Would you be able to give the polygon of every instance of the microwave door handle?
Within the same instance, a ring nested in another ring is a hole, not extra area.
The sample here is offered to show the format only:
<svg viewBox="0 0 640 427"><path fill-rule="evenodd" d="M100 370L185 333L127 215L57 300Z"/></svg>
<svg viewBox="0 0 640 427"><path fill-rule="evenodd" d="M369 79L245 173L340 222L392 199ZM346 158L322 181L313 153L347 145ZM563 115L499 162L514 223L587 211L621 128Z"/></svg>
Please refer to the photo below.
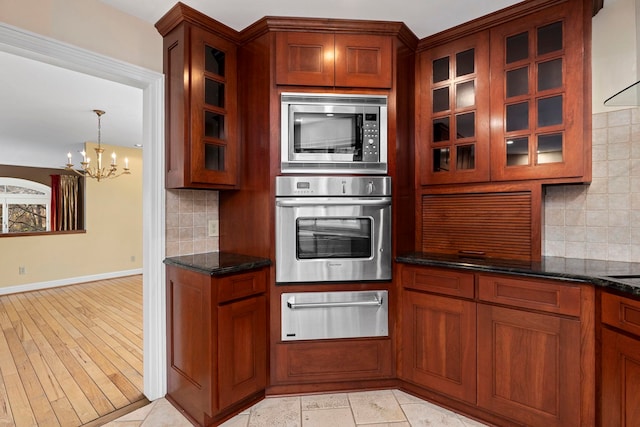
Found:
<svg viewBox="0 0 640 427"><path fill-rule="evenodd" d="M276 206L285 207L294 207L317 206L351 206L355 205L360 206L388 206L392 203L390 198L382 198L378 199L370 199L352 200L354 199L340 200L341 199L326 201L328 200L276 200Z"/></svg>
<svg viewBox="0 0 640 427"><path fill-rule="evenodd" d="M354 161L362 161L364 153L364 131L363 127L364 119L363 114L358 113L356 116L356 144L354 152Z"/></svg>

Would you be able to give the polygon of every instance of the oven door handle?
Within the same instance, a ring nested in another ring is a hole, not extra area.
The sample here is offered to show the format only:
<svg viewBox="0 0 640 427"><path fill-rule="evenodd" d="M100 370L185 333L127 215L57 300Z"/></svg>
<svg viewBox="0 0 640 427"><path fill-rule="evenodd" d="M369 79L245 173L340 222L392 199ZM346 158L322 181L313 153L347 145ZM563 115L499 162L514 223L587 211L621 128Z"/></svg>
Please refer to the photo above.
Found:
<svg viewBox="0 0 640 427"><path fill-rule="evenodd" d="M387 197L381 198L367 198L355 199L351 198L345 199L329 199L331 200L323 199L322 200L314 199L276 200L276 206L283 207L293 207L316 206L351 206L355 205L360 206L389 206L391 203L391 198Z"/></svg>
<svg viewBox="0 0 640 427"><path fill-rule="evenodd" d="M374 300L368 301L355 301L333 302L305 303L298 303L287 301L287 307L291 309L298 309L321 308L350 307L378 307L382 305L382 300L375 296Z"/></svg>

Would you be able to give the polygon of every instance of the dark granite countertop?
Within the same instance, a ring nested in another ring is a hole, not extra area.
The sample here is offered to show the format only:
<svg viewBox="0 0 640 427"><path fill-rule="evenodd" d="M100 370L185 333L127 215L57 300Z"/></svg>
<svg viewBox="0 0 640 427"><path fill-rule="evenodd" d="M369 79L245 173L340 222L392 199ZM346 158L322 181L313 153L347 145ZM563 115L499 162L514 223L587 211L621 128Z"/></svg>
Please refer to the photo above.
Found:
<svg viewBox="0 0 640 427"><path fill-rule="evenodd" d="M192 270L212 276L224 275L234 273L239 273L271 265L270 259L233 253L223 252L209 252L203 253L165 258L164 263L170 265Z"/></svg>
<svg viewBox="0 0 640 427"><path fill-rule="evenodd" d="M556 279L580 282L588 282L598 286L630 294L630 296L640 297L640 262L626 262L580 259L556 257L543 257L540 262L527 262L512 260L494 260L467 258L437 254L416 252L397 256L396 261L402 263L418 265L464 269L483 272L504 273L535 277Z"/></svg>

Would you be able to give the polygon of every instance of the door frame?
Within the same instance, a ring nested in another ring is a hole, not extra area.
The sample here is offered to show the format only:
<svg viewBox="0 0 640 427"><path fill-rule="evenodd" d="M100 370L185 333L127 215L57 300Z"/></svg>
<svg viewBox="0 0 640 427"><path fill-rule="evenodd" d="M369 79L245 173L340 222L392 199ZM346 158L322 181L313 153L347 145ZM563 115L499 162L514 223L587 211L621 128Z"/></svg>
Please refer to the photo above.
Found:
<svg viewBox="0 0 640 427"><path fill-rule="evenodd" d="M144 394L151 401L166 395L166 323L165 304L166 298L164 265L165 247L164 134L164 76L160 73L65 43L0 22L0 50L9 53L138 88L143 89L143 278L143 368Z"/></svg>

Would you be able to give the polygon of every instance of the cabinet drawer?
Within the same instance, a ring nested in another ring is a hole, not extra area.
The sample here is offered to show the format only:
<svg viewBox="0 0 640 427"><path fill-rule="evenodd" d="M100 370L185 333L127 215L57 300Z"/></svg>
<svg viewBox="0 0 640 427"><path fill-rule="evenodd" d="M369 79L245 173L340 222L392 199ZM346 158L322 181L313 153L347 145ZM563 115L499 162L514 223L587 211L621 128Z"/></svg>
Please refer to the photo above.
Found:
<svg viewBox="0 0 640 427"><path fill-rule="evenodd" d="M268 269L262 269L240 274L233 274L217 280L217 288L218 302L220 303L252 295L263 293L266 291L267 275Z"/></svg>
<svg viewBox="0 0 640 427"><path fill-rule="evenodd" d="M406 288L419 290L454 296L470 298L474 298L474 273L444 269L425 267L403 267L401 276L402 280L402 285Z"/></svg>
<svg viewBox="0 0 640 427"><path fill-rule="evenodd" d="M521 279L507 276L479 275L479 299L490 302L560 314L579 316L581 311L581 289L580 285L563 284L555 281L534 279Z"/></svg>
<svg viewBox="0 0 640 427"><path fill-rule="evenodd" d="M640 336L640 301L635 300L607 293L603 293L601 298L602 316L602 322L612 326L634 334Z"/></svg>

